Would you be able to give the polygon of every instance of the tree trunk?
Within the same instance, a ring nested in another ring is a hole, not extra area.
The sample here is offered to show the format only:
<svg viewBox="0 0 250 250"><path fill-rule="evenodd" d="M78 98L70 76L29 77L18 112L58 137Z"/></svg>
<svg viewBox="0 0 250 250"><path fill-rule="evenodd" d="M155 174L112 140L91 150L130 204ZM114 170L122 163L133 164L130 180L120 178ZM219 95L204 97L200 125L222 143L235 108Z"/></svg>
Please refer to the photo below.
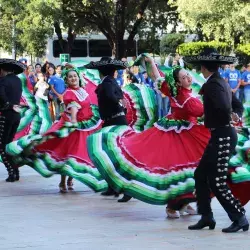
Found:
<svg viewBox="0 0 250 250"><path fill-rule="evenodd" d="M138 30L143 20L143 16L150 2L150 0L143 0L141 4L138 12L136 21L135 22L131 31L127 40L127 48L129 48L133 47L133 41L135 37L135 36L138 32ZM126 49L126 53L127 55L127 50L129 49Z"/></svg>
<svg viewBox="0 0 250 250"><path fill-rule="evenodd" d="M125 50L124 46L124 42L125 24L125 15L126 7L128 3L127 0L117 0L116 4L115 19L114 21L115 25L115 58L117 59L121 59L124 55Z"/></svg>
<svg viewBox="0 0 250 250"><path fill-rule="evenodd" d="M69 27L68 29L67 46L68 53L70 54L73 48L74 40L75 42L76 35L73 31L72 27Z"/></svg>
<svg viewBox="0 0 250 250"><path fill-rule="evenodd" d="M59 22L55 21L54 24L55 32L57 35L60 47L62 52L64 53L65 51L65 41L63 39L62 32Z"/></svg>

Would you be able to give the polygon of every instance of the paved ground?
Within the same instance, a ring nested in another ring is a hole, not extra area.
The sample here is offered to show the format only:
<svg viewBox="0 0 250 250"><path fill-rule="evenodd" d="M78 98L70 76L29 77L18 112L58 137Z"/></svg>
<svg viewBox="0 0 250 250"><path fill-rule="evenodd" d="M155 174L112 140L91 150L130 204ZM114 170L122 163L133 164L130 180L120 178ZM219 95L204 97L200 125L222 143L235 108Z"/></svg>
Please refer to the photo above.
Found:
<svg viewBox="0 0 250 250"><path fill-rule="evenodd" d="M89 250L110 249L114 250L133 249L200 250L211 249L215 250L220 249L234 250L239 249L250 250L250 233L241 233L230 235L221 233L221 229L230 223L225 213L215 199L213 204L217 226L214 231L205 230L193 232L187 230L187 226L197 221L197 216L188 216L175 220L166 219L164 206L153 206L134 200L124 204L117 203L115 198L104 198L90 190L80 183L76 183L75 187L76 191L65 195L59 194L57 186L59 177L44 179L31 169L25 167L21 169L21 182L8 183L4 181L6 175L5 170L1 165L0 173L0 250L8 249L57 250ZM247 209L250 214L250 208L248 204Z"/></svg>

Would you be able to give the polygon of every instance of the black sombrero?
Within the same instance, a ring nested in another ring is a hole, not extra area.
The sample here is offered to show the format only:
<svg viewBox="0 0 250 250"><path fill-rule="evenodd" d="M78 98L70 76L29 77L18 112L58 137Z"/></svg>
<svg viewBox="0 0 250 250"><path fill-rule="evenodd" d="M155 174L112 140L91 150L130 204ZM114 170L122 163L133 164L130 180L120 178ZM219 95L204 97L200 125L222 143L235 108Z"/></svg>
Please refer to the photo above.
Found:
<svg viewBox="0 0 250 250"><path fill-rule="evenodd" d="M15 72L14 73L14 74L18 74L23 73L23 72L25 69L25 65L20 62L17 61L13 59L9 59L4 58L0 59L0 69L1 67L5 69L6 70Z"/></svg>
<svg viewBox="0 0 250 250"><path fill-rule="evenodd" d="M118 70L120 69L124 69L128 67L128 65L127 63L120 60L112 59L109 57L102 57L100 61L93 62L89 62L91 63L85 65L84 67L88 69L98 69L96 70L104 69L108 69L106 68Z"/></svg>
<svg viewBox="0 0 250 250"><path fill-rule="evenodd" d="M207 47L198 55L190 56L186 56L182 59L187 63L193 64L210 63L214 63L222 65L225 64L232 64L237 63L237 58L232 56L228 56L220 55L215 48Z"/></svg>

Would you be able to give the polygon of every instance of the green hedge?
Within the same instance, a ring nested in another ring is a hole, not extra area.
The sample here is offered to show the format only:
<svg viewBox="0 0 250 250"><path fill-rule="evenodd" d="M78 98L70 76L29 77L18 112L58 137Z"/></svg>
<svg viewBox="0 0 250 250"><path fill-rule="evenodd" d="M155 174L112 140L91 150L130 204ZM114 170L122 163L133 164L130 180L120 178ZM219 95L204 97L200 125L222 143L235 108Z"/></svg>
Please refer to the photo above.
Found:
<svg viewBox="0 0 250 250"><path fill-rule="evenodd" d="M250 63L250 42L249 44L243 45L239 45L236 50L235 52L237 57L238 57L240 65L241 64L246 64Z"/></svg>
<svg viewBox="0 0 250 250"><path fill-rule="evenodd" d="M212 47L216 48L219 53L222 54L227 54L231 52L231 48L227 43L221 42L212 41L210 42L195 42L183 43L178 46L177 51L180 55L185 56L192 55L196 55L203 51L205 47Z"/></svg>

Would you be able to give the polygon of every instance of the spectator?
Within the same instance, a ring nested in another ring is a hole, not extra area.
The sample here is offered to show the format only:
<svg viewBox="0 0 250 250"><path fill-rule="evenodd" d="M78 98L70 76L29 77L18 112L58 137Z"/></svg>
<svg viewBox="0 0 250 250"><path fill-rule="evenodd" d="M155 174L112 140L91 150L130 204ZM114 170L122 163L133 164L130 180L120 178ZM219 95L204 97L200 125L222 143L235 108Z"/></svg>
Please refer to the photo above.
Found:
<svg viewBox="0 0 250 250"><path fill-rule="evenodd" d="M61 77L62 68L59 64L56 68L56 74L51 76L50 77L48 82L50 86L51 90L51 97L53 101L55 108L55 119L58 120L59 120L60 116L62 101L63 101L63 96L62 96L66 89L66 87L64 81ZM52 72L52 71L53 70L49 71Z"/></svg>
<svg viewBox="0 0 250 250"><path fill-rule="evenodd" d="M179 64L183 69L185 66L185 64L182 56L180 56L179 60Z"/></svg>
<svg viewBox="0 0 250 250"><path fill-rule="evenodd" d="M19 61L20 62L27 66L27 59L25 58L20 58Z"/></svg>
<svg viewBox="0 0 250 250"><path fill-rule="evenodd" d="M230 69L225 72L225 80L230 86L232 90L232 91L239 100L239 88L241 84L241 75L239 71L235 69L235 65L233 64L231 64L230 67Z"/></svg>
<svg viewBox="0 0 250 250"><path fill-rule="evenodd" d="M49 84L45 81L45 77L43 73L42 74L41 72L37 74L38 81L37 82L34 88L34 92L35 96L40 98L46 101L48 101L49 89Z"/></svg>
<svg viewBox="0 0 250 250"><path fill-rule="evenodd" d="M29 65L28 68L28 77L30 82L33 87L33 89L37 81L37 76L36 78L35 72L33 66L34 65Z"/></svg>
<svg viewBox="0 0 250 250"><path fill-rule="evenodd" d="M146 86L153 89L154 87L153 82L149 76L148 75L146 71L145 71L143 72L142 73L143 77L143 81Z"/></svg>
<svg viewBox="0 0 250 250"><path fill-rule="evenodd" d="M141 73L139 71L139 67L138 66L134 66L130 68L132 69L131 70L134 75L137 79L139 83L142 83L143 82L143 78Z"/></svg>
<svg viewBox="0 0 250 250"><path fill-rule="evenodd" d="M46 72L47 78L47 82L49 82L49 79L56 74L56 69L54 65L55 64L49 63L49 65L47 67L47 74ZM60 66L60 72L61 70L61 64Z"/></svg>
<svg viewBox="0 0 250 250"><path fill-rule="evenodd" d="M177 61L177 64L175 64L181 66L179 67L184 67L184 62L182 57L177 53L174 58L175 61Z"/></svg>
<svg viewBox="0 0 250 250"><path fill-rule="evenodd" d="M239 90L239 99L243 104L244 98L244 87L242 83L242 80L241 83ZM240 68L241 77L242 75L246 70L246 65L242 65L241 70Z"/></svg>
<svg viewBox="0 0 250 250"><path fill-rule="evenodd" d="M127 84L134 83L138 84L140 82L138 80L132 72L128 72L127 77Z"/></svg>
<svg viewBox="0 0 250 250"><path fill-rule="evenodd" d="M163 94L158 92L156 94L158 110L158 119L160 119L168 114L170 107L169 98Z"/></svg>
<svg viewBox="0 0 250 250"><path fill-rule="evenodd" d="M219 68L218 72L219 71L221 77L225 79L225 73L229 70L230 66L228 65L223 65L221 66L223 67Z"/></svg>
<svg viewBox="0 0 250 250"><path fill-rule="evenodd" d="M243 73L241 79L242 77L242 84L244 87L244 98L245 102L249 102L250 100L250 62L247 66L246 71Z"/></svg>
<svg viewBox="0 0 250 250"><path fill-rule="evenodd" d="M166 58L164 64L165 67L170 67L171 63L172 65L173 57L169 54Z"/></svg>
<svg viewBox="0 0 250 250"><path fill-rule="evenodd" d="M226 64L224 67L224 70L225 72L229 70L230 69L230 65Z"/></svg>
<svg viewBox="0 0 250 250"><path fill-rule="evenodd" d="M178 66L179 65L177 60L174 59L172 63L171 67Z"/></svg>
<svg viewBox="0 0 250 250"><path fill-rule="evenodd" d="M46 61L42 67L41 72L42 70L43 75L44 73L47 78L48 74L48 70L50 63Z"/></svg>
<svg viewBox="0 0 250 250"><path fill-rule="evenodd" d="M35 70L36 76L37 74L42 72L42 65L40 63L36 63L35 68Z"/></svg>
<svg viewBox="0 0 250 250"><path fill-rule="evenodd" d="M117 69L114 74L114 78L120 87L124 86L123 85L123 79L121 75L118 73L120 73Z"/></svg>

